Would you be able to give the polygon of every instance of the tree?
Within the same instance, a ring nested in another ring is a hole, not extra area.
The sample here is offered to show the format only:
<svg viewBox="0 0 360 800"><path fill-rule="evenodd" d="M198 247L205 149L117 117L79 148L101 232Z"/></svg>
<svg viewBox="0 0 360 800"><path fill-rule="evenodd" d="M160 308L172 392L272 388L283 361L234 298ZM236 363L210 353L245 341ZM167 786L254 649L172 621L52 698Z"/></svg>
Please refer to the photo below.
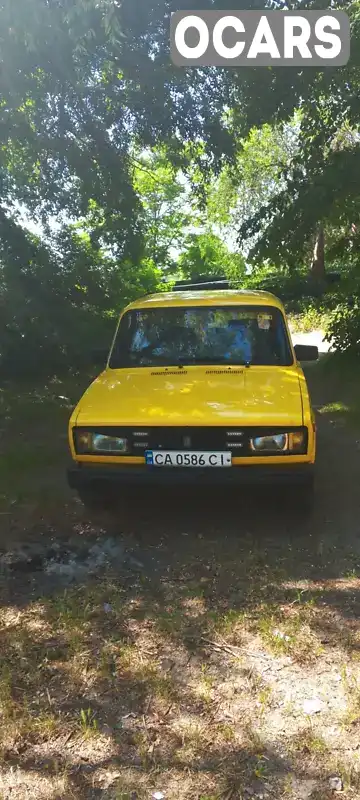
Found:
<svg viewBox="0 0 360 800"><path fill-rule="evenodd" d="M287 251L295 251L314 229L313 212L320 207L318 186L312 194L311 189L327 167L328 186L334 186L338 166L348 172L343 152L333 165L328 158L329 147L344 121L354 130L359 121L357 57L359 24L356 4L341 4L353 20L352 62L343 69L315 71L308 68L285 70L260 69L222 70L213 69L179 70L170 63L168 24L175 0L123 0L122 4L111 0L67 0L24 0L20 14L14 0L4 0L0 6L2 69L0 77L1 104L0 115L1 166L3 170L3 201L9 202L15 197L31 207L33 213L45 216L65 210L68 217L85 216L92 200L103 208L105 223L120 255L131 255L138 247L137 232L138 199L132 183L132 142L143 148L165 146L175 166L197 168L208 178L225 163L230 163L253 127L290 122L296 108L301 108L300 151L284 178L286 186L266 209L256 213L246 234L251 236L266 228L262 249L277 249L285 234ZM223 0L202 0L201 6L223 9ZM233 9L249 8L245 0L234 0ZM186 5L188 11L198 6L194 0ZM315 0L309 1L307 8L318 8ZM347 180L347 195L355 196ZM312 217L307 213L310 201Z"/></svg>
<svg viewBox="0 0 360 800"><path fill-rule="evenodd" d="M107 0L70 0L65 4L60 0L24 0L20 15L17 5L10 0L3 0L0 7L2 69L0 76L0 140L3 145L1 166L4 170L4 191L32 208L33 212L45 216L65 209L68 216L85 216L90 202L95 201L103 207L111 230L117 226L118 246L129 250L132 244L133 217L137 210L137 198L132 182L133 159L131 155L134 139L140 147L152 147L165 143L174 160L190 159L191 142L200 137L209 145L209 159L221 159L230 146L231 137L221 116L223 98L217 77L176 70L168 59L166 25L173 4L168 0L151 3L144 0L124 0L122 4ZM188 154L184 156L184 142L188 142Z"/></svg>
<svg viewBox="0 0 360 800"><path fill-rule="evenodd" d="M324 226L321 224L318 228L316 238L313 261L311 267L312 273L316 280L320 280L321 281L325 279L325 235Z"/></svg>
<svg viewBox="0 0 360 800"><path fill-rule="evenodd" d="M197 234L190 234L185 242L185 248L178 260L178 268L183 278L188 278L195 281L203 279L205 277L226 275L230 280L240 280L245 274L245 262L241 254L231 252L220 238L210 230L206 232Z"/></svg>
<svg viewBox="0 0 360 800"><path fill-rule="evenodd" d="M76 224L64 227L45 244L37 237L32 236L15 227L12 245L3 250L0 265L0 308L1 328L0 371L3 377L25 378L51 375L59 371L70 371L90 366L92 350L99 346L109 347L114 330L115 321L123 306L137 297L157 289L159 277L155 269L144 260L136 263L124 260L120 265L113 256L92 240L88 232Z"/></svg>
<svg viewBox="0 0 360 800"><path fill-rule="evenodd" d="M225 167L218 178L214 180L208 193L208 207L210 219L219 224L220 228L229 236L232 231L240 234L240 243L247 251L251 251L261 239L262 231L261 221L265 216L265 211L278 195L286 186L285 176L298 149L298 137L299 115L295 114L293 119L287 125L274 125L266 124L259 128L253 128L246 139L240 141L236 161L230 166ZM255 219L257 224L256 231L251 228Z"/></svg>
<svg viewBox="0 0 360 800"><path fill-rule="evenodd" d="M139 198L141 207L140 218L145 245L145 256L165 274L173 269L175 253L183 246L186 231L193 219L191 212L189 189L166 157L164 152L157 150L138 158L138 165L134 170L134 188Z"/></svg>
<svg viewBox="0 0 360 800"><path fill-rule="evenodd" d="M359 218L360 145L359 140L359 35L358 2L341 4L352 20L352 60L344 69L316 71L309 69L177 69L170 62L168 22L176 0L22 0L21 7L12 0L2 0L0 7L0 47L2 66L0 73L0 241L2 250L0 295L7 332L19 343L31 329L34 342L52 341L53 353L73 326L98 312L101 326L119 303L159 281L155 263L171 267L172 243L179 248L189 208L180 208L185 196L169 176L185 172L204 207L207 185L226 168L213 199L213 221L223 234L229 221L240 228L240 242L252 247L254 260L295 267L306 252L318 225L331 232L329 247L338 249L338 258L357 245L357 235L349 233ZM215 243L187 240L188 257L193 266L214 269L229 256ZM142 151L160 152L164 162L155 166L165 170L160 191L152 180L146 184ZM26 206L33 219L42 223L47 237L42 241L28 235L15 214L19 203ZM296 148L283 159L282 148L297 108L300 114L296 132ZM63 224L63 231L54 238L48 224L53 215ZM201 0L200 7L223 9L223 0ZM234 0L233 9L259 8L259 3ZM280 162L273 169L267 158L279 146ZM227 209L225 201L228 190L236 203ZM47 320L41 318L41 306L52 309ZM198 9L198 0L185 3L187 10ZM318 8L318 1L310 0L306 8ZM232 261L236 273L243 266Z"/></svg>
<svg viewBox="0 0 360 800"><path fill-rule="evenodd" d="M135 174L142 166L133 154L160 144L168 150L176 167L191 160L192 143L203 133L209 150L208 163L222 158L223 146L219 144L221 130L228 144L231 138L219 113L211 124L215 106L222 107L223 97L215 77L209 81L203 73L194 78L173 68L161 43L167 36L164 24L170 13L171 3L161 0L154 4L138 0L126 0L121 4L108 0L22 0L21 9L10 0L0 3L0 44L2 67L0 74L0 240L2 252L0 295L3 310L2 366L29 365L32 352L34 369L43 362L56 364L66 351L74 356L74 341L81 342L87 353L94 338L105 335L107 315L133 297L157 286L158 278L153 259L169 261L171 224L179 231L180 218L170 191L169 169L167 179L168 202L173 204L168 215L162 213L161 231L149 233L150 189L143 187L144 203ZM19 202L43 228L47 238L42 242L29 236L15 216ZM53 216L64 225L59 235L54 237L48 224ZM48 316L41 313L44 308L52 309Z"/></svg>

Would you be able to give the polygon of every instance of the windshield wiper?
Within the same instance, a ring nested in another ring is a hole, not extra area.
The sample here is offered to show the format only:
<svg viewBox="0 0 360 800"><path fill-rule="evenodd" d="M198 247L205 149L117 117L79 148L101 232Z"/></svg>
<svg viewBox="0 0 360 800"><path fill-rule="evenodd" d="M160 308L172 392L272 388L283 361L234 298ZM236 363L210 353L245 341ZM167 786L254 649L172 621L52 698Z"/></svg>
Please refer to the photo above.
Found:
<svg viewBox="0 0 360 800"><path fill-rule="evenodd" d="M221 366L225 365L230 367L233 366L243 366L247 367L247 368L251 366L251 361L241 360L229 360L225 358L214 357L210 357L196 358L197 357L191 358L191 357L177 360L172 362L171 366L175 366L181 368L188 366L206 365L217 366Z"/></svg>
<svg viewBox="0 0 360 800"><path fill-rule="evenodd" d="M182 369L188 366L199 366L203 365L220 366L237 367L242 366L248 368L253 364L250 360L230 360L223 357L216 357L206 356L201 358L193 357L187 357L175 359L157 357L156 359L150 359L145 363L137 363L133 361L128 362L124 359L112 365L114 369L125 368L134 368L138 367L167 369L174 368Z"/></svg>

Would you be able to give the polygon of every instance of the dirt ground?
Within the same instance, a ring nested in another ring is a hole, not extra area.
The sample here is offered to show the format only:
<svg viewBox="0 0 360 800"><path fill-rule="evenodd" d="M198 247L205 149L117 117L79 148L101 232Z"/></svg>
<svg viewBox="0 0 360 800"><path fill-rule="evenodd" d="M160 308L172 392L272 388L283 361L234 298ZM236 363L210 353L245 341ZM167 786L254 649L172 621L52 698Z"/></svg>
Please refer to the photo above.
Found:
<svg viewBox="0 0 360 800"><path fill-rule="evenodd" d="M298 517L296 503L284 506L282 495L230 491L156 493L124 496L115 518L90 518L65 487L66 443L64 427L71 403L60 384L35 398L30 392L18 407L10 390L3 395L4 427L1 440L3 457L0 556L0 797L16 800L88 800L133 800L154 797L163 800L235 800L257 798L326 800L331 797L360 798L360 435L345 386L314 368L308 371L318 418L318 468L315 511L306 523Z"/></svg>

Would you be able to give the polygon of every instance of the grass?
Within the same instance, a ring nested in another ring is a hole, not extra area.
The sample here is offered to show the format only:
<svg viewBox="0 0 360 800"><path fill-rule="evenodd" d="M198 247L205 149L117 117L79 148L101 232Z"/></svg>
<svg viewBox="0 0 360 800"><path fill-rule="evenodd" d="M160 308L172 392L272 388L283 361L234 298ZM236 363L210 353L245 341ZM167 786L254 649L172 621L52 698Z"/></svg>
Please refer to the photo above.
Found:
<svg viewBox="0 0 360 800"><path fill-rule="evenodd" d="M32 603L11 626L4 611L1 630L3 637L2 656L4 664L0 679L0 698L7 748L20 739L25 752L35 744L38 749L69 735L73 754L86 747L86 753L102 753L102 759L115 748L118 778L115 782L113 797L130 796L133 791L146 798L159 787L168 797L190 798L196 786L199 790L198 795L223 798L233 785L237 790L256 781L265 784L274 778L274 761L266 738L261 738L261 726L266 731L278 703L276 683L271 672L269 682L254 668L240 666L243 659L233 659L226 650L213 653L216 658L210 662L211 648L192 664L183 649L177 628L168 630L157 624L150 591L139 596L140 604L129 628L132 599L122 592L122 603L117 603L119 595L111 575L88 585L57 593L53 597ZM281 621L271 606L269 617L264 616L266 604L246 614L220 614L217 621L213 611L201 615L203 630L211 630L224 646L235 647L234 641L248 644L253 623L267 644L274 624L285 623L286 613ZM325 748L319 735L309 730L299 734L298 745L294 741L292 749L294 763L306 753L322 764ZM317 605L300 601L298 591L295 603L287 601L287 608L293 615L287 629L298 637L304 623L309 624ZM187 604L183 613L183 634L194 622L194 604ZM175 586L171 591L172 609L184 609L183 593ZM163 674L163 654L170 651L176 665ZM114 610L111 620L101 612L104 595ZM126 774L134 761L140 773L127 784ZM63 797L76 789L70 769ZM65 752L58 756L58 772L63 774ZM276 662L278 641L270 646ZM89 796L85 785L81 784L82 797ZM110 730L108 737L103 734L104 723ZM236 687L238 679L242 682L240 695ZM226 720L226 708L234 718ZM282 791L280 773L278 791ZM224 678L228 689L224 695Z"/></svg>
<svg viewBox="0 0 360 800"><path fill-rule="evenodd" d="M195 691L198 697L205 703L209 703L212 701L213 697L215 680L214 676L209 673L209 667L205 664L201 665L200 675L196 681Z"/></svg>
<svg viewBox="0 0 360 800"><path fill-rule="evenodd" d="M91 708L83 709L83 707L80 711L79 726L82 733L87 739L98 734L98 722L95 713Z"/></svg>
<svg viewBox="0 0 360 800"><path fill-rule="evenodd" d="M347 428L356 430L360 430L360 400L359 359L353 356L344 354L327 354L318 363L308 366L308 371L313 388L313 395L316 400L320 399L318 406L318 412L322 415Z"/></svg>
<svg viewBox="0 0 360 800"><path fill-rule="evenodd" d="M360 680L357 675L355 675L347 669L344 664L341 671L343 685L344 685L347 703L347 708L342 721L344 726L350 726L360 722Z"/></svg>
<svg viewBox="0 0 360 800"><path fill-rule="evenodd" d="M314 757L325 756L329 753L329 748L323 737L314 731L313 727L311 725L301 730L292 741L292 746L294 750L306 756L312 756Z"/></svg>
<svg viewBox="0 0 360 800"><path fill-rule="evenodd" d="M183 639L179 641L179 630L156 625L157 619L150 590L142 590L138 605L132 602L134 598L119 590L110 574L83 586L55 593L52 597L33 602L10 624L9 610L3 612L0 629L3 638L2 655L4 664L0 679L0 700L4 726L3 754L20 738L25 751L35 744L37 748L52 746L58 739L70 736L73 753L85 746L105 755L112 748L118 748L129 767L134 760L140 766L146 791L165 785L170 796L184 798L199 783L198 770L203 763L199 791L221 797L229 788L229 780L238 788L254 780L266 782L273 769L267 745L251 724L251 717L258 722L271 713L274 697L272 685L264 680L255 669L243 669L239 660L224 651L225 662L219 652L213 662L209 661L209 649L191 665L181 642L191 628L198 625L200 613L202 629L220 637L224 647L245 641L258 614L219 614L218 620L213 610L203 613L203 596L199 607L177 588L166 590L166 602L183 615ZM238 696L234 681L236 675L243 676L242 701L250 705L246 714L237 712L233 722L224 717L227 702L235 709ZM169 652L176 665L164 674L162 653ZM111 619L102 612L104 596L114 610ZM186 795L173 776L183 773ZM227 701L221 699L224 676L228 682ZM65 768L64 753L58 757L58 771ZM66 793L71 785L71 770L67 776ZM104 724L110 730L107 738L103 733ZM126 785L116 796L126 793ZM197 587L193 581L192 595Z"/></svg>
<svg viewBox="0 0 360 800"><path fill-rule="evenodd" d="M214 614L215 632L226 637L228 643L236 645L241 643L241 639L246 621L246 613L235 609L231 609L221 616Z"/></svg>
<svg viewBox="0 0 360 800"><path fill-rule="evenodd" d="M2 422L2 444L0 454L0 510L5 511L16 506L37 503L39 482L42 482L42 501L44 505L59 496L59 483L53 479L66 453L67 423L72 409L79 398L83 389L83 380L73 378L62 381L53 379L40 388L23 385L19 386L5 385L0 390L0 410Z"/></svg>

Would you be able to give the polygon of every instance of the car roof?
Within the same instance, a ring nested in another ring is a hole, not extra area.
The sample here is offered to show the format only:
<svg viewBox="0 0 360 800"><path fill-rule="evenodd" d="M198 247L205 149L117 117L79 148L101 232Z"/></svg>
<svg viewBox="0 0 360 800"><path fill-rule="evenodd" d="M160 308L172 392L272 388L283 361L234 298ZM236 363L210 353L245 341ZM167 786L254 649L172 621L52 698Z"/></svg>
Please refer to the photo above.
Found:
<svg viewBox="0 0 360 800"><path fill-rule="evenodd" d="M161 292L143 297L128 305L125 310L137 310L154 307L208 306L219 305L255 305L274 306L283 311L283 305L279 299L270 292L262 291L232 290L206 290L199 291L183 290L185 291Z"/></svg>

